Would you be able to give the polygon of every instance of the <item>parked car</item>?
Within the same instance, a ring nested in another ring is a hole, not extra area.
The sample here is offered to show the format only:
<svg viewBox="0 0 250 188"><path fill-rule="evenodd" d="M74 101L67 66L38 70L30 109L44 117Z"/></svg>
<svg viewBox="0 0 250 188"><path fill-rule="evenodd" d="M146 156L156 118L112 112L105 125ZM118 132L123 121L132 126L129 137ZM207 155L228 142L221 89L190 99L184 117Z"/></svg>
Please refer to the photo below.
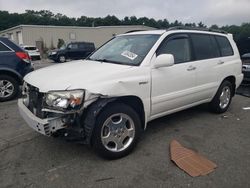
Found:
<svg viewBox="0 0 250 188"><path fill-rule="evenodd" d="M245 53L247 54L242 55L242 57L241 57L243 65L242 66L242 71L244 75L244 79L243 80L247 82L250 82L250 53Z"/></svg>
<svg viewBox="0 0 250 188"><path fill-rule="evenodd" d="M28 73L32 71L33 71L33 67L31 65L30 58L28 54L20 47L8 39L3 37L0 37L0 102L10 100L16 97L18 93L19 89L19 85L21 85L23 81L23 77Z"/></svg>
<svg viewBox="0 0 250 188"><path fill-rule="evenodd" d="M21 47L28 53L31 58L31 60L41 60L41 55L39 49L35 46L29 45L25 45Z"/></svg>
<svg viewBox="0 0 250 188"><path fill-rule="evenodd" d="M75 60L79 59L83 59L90 55L95 49L94 43L88 42L73 42L63 46L60 49L49 51L48 56L48 58L54 60L54 61L63 63L69 59L73 59Z"/></svg>
<svg viewBox="0 0 250 188"><path fill-rule="evenodd" d="M84 143L89 144L103 157L113 159L122 157L130 153L137 143L142 132L146 127L148 122L154 119L204 103L209 103L210 110L216 113L223 113L228 109L236 89L240 84L243 78L241 61L238 50L231 34L220 32L205 31L192 28L174 28L167 30L160 30L135 32L119 35L102 46L84 61L76 61L58 66L53 66L30 73L25 78L24 97L18 101L20 113L30 127L44 135L51 136L60 132L67 136L77 133Z"/></svg>

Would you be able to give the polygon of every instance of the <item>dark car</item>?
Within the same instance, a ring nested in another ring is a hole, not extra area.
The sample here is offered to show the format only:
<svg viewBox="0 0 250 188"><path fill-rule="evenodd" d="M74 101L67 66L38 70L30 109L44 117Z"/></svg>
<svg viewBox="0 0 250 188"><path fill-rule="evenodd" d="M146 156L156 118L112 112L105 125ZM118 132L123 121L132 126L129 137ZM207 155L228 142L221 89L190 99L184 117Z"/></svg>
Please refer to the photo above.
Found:
<svg viewBox="0 0 250 188"><path fill-rule="evenodd" d="M246 53L248 54L241 55L243 56L241 57L243 65L242 66L242 71L244 75L244 79L242 80L249 82L250 82L250 53Z"/></svg>
<svg viewBox="0 0 250 188"><path fill-rule="evenodd" d="M22 83L23 81L23 77L28 73L32 71L33 71L33 67L32 67L29 55L20 47L8 39L3 37L0 37L0 102L10 100L16 97L19 91L19 87Z"/></svg>
<svg viewBox="0 0 250 188"><path fill-rule="evenodd" d="M89 56L95 49L94 43L88 42L74 42L70 43L57 50L51 51L48 54L48 58L53 60L57 62L64 62L69 59L75 59L73 60L79 59L83 59Z"/></svg>

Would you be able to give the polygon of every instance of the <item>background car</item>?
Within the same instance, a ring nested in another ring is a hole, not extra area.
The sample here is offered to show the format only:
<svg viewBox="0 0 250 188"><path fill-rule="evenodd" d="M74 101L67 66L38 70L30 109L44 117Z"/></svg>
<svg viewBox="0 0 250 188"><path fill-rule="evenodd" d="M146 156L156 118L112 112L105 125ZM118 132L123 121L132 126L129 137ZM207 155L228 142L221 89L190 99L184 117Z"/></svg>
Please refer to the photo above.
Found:
<svg viewBox="0 0 250 188"><path fill-rule="evenodd" d="M63 46L59 49L48 52L48 58L53 60L57 62L64 62L68 60L68 59L72 59L76 60L79 59L83 59L89 56L95 49L94 43L88 42L73 42Z"/></svg>
<svg viewBox="0 0 250 188"><path fill-rule="evenodd" d="M41 55L39 49L35 46L29 45L25 45L21 47L28 53L31 58L31 60L39 60L41 59Z"/></svg>
<svg viewBox="0 0 250 188"><path fill-rule="evenodd" d="M249 82L250 82L250 53L245 53L247 54L242 55L242 57L241 57L243 65L242 66L242 71L244 75L244 81Z"/></svg>
<svg viewBox="0 0 250 188"><path fill-rule="evenodd" d="M30 56L19 46L14 43L8 39L3 37L0 37L0 102L10 100L16 97L19 91L19 87L22 83L23 81L23 77L28 73L34 70L33 69L33 68L30 61Z"/></svg>

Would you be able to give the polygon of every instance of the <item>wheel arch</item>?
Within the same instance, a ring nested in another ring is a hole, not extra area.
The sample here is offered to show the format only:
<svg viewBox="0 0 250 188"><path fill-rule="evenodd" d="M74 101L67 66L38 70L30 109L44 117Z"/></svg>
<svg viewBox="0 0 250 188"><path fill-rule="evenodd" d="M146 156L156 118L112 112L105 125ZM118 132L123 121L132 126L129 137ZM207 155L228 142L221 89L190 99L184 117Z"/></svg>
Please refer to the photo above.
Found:
<svg viewBox="0 0 250 188"><path fill-rule="evenodd" d="M125 96L121 97L118 97L116 101L119 101L123 103L128 105L136 111L140 118L141 122L142 129L145 129L145 113L144 106L142 101L139 97L135 96Z"/></svg>
<svg viewBox="0 0 250 188"><path fill-rule="evenodd" d="M228 81L232 84L233 88L233 97L235 95L236 91L236 80L235 76L232 75L227 77L221 82L221 84L225 81L227 80Z"/></svg>
<svg viewBox="0 0 250 188"><path fill-rule="evenodd" d="M17 80L19 84L22 84L22 76L16 72L12 71L13 70L4 69L0 69L0 75L7 75L12 77Z"/></svg>
<svg viewBox="0 0 250 188"><path fill-rule="evenodd" d="M90 144L92 144L92 135L96 120L96 119L102 110L111 103L115 103L118 102L123 103L129 106L135 110L138 114L141 122L142 129L145 129L146 125L144 106L142 101L139 97L135 96L119 96L121 97L104 98L100 98L88 106L83 112L82 116L82 120L84 128L85 136L85 143Z"/></svg>

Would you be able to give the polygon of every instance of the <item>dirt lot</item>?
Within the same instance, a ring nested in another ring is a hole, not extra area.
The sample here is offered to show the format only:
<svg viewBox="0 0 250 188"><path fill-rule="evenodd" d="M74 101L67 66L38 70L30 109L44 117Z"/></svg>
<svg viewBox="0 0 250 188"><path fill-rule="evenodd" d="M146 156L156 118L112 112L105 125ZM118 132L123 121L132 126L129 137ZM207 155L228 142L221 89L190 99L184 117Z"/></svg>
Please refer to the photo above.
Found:
<svg viewBox="0 0 250 188"><path fill-rule="evenodd" d="M46 137L39 134L29 128L19 115L17 107L16 100L0 104L0 187L111 187L195 187L199 188L204 187L250 187L250 182L249 178L250 170L250 110L243 110L243 107L250 107L250 98L238 95L234 97L230 110L222 115L211 114L206 110L206 106L200 106L168 116L156 120L150 123L135 151L130 155L120 160L110 161L104 160L96 156L91 149L85 146L59 139ZM217 164L218 168L209 175L201 177L193 178L188 175L175 166L170 160L169 151L169 144L172 139L176 139L184 145L202 154Z"/></svg>

